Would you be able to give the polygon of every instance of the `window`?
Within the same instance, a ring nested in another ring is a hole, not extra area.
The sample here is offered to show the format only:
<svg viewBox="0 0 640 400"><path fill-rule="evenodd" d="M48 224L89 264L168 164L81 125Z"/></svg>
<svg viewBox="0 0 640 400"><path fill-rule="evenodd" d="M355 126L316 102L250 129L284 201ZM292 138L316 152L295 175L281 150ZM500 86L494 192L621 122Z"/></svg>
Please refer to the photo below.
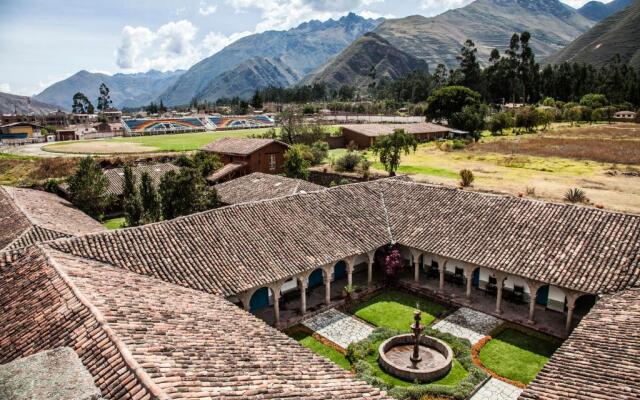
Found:
<svg viewBox="0 0 640 400"><path fill-rule="evenodd" d="M268 158L269 168L270 171L275 171L277 167L276 162L276 154L275 154L271 153L273 154L268 154Z"/></svg>

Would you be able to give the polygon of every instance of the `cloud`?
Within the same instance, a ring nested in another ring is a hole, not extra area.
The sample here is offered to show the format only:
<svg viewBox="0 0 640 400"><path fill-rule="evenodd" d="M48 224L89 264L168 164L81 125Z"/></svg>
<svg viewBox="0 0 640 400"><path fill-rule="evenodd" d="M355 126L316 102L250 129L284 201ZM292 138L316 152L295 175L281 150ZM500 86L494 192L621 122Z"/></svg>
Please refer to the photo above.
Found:
<svg viewBox="0 0 640 400"><path fill-rule="evenodd" d="M208 5L208 4L204 2L200 2L200 7L198 11L200 15L207 16L213 14L217 11L217 5Z"/></svg>
<svg viewBox="0 0 640 400"><path fill-rule="evenodd" d="M189 20L181 20L167 23L154 31L146 27L139 27L125 26L122 31L121 41L116 53L116 63L119 67L128 72L146 71L153 68L162 71L188 68L200 60L213 54L233 42L251 33L252 32L242 32L226 35L216 32L210 32L200 41L195 41L198 30Z"/></svg>
<svg viewBox="0 0 640 400"><path fill-rule="evenodd" d="M459 8L469 4L474 0L422 0L421 9L425 10L424 15L431 16L441 14L441 13L450 9Z"/></svg>
<svg viewBox="0 0 640 400"><path fill-rule="evenodd" d="M385 0L226 0L227 4L236 10L236 12L242 12L248 9L254 9L259 11L261 15L262 21L257 24L255 32L260 32L273 29L282 30L291 28L311 19L324 20L331 18L337 18L343 15L347 12L361 12L363 8L376 3L381 3Z"/></svg>
<svg viewBox="0 0 640 400"><path fill-rule="evenodd" d="M11 92L11 89L9 84L7 83L0 83L0 92L9 93Z"/></svg>

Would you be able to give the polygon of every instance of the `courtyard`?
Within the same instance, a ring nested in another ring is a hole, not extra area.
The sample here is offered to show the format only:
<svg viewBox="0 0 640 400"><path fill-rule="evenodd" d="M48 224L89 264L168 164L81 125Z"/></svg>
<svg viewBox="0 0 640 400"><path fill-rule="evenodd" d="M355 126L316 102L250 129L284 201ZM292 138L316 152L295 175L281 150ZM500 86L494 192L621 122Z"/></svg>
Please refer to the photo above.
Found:
<svg viewBox="0 0 640 400"><path fill-rule="evenodd" d="M371 294L366 298L339 309L332 308L310 317L284 331L303 346L328 359L345 369L350 370L362 379L368 380L372 378L395 397L402 398L410 391L442 396L446 398L469 394L473 400L491 399L504 400L517 399L523 388L542 368L559 345L560 341L547 335L522 328L515 329L513 324L476 310L444 304L436 299L396 289L383 289ZM426 334L435 335L449 344L457 355L447 376L427 384L419 384L402 380L388 374L379 366L377 349L386 338L396 332L409 332L416 307L422 311L422 321L426 328ZM480 347L476 355L471 350Z"/></svg>

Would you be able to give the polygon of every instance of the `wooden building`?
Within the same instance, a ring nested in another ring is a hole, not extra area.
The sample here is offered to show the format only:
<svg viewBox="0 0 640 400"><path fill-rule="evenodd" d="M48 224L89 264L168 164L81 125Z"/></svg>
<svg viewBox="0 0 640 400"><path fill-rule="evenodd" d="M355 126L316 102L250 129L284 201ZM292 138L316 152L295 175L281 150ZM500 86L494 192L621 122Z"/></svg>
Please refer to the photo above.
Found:
<svg viewBox="0 0 640 400"><path fill-rule="evenodd" d="M218 154L224 166L206 179L213 183L224 181L256 172L260 172L268 174L279 174L283 172L284 154L289 147L287 144L273 139L229 138L223 138L204 147L202 150Z"/></svg>
<svg viewBox="0 0 640 400"><path fill-rule="evenodd" d="M342 125L341 130L345 145L348 145L353 142L358 148L363 149L370 148L378 137L390 135L397 129L401 129L410 134L416 135L419 141L425 141L449 137L451 135L455 133L455 131L447 127L431 123L424 122L422 123L396 124L364 124Z"/></svg>

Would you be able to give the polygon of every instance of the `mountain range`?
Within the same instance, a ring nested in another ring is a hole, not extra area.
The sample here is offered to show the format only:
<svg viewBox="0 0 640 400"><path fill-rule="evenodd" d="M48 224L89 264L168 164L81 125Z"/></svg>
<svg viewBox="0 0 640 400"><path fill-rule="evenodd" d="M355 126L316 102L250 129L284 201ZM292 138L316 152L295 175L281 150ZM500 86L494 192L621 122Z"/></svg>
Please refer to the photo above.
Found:
<svg viewBox="0 0 640 400"><path fill-rule="evenodd" d="M8 114L39 115L57 111L60 108L54 105L45 103L29 97L0 92L0 114Z"/></svg>
<svg viewBox="0 0 640 400"><path fill-rule="evenodd" d="M168 106L185 105L194 99L214 101L221 97L248 97L258 88L324 81L333 86L349 83L361 87L368 86L372 69L378 77L386 76L393 79L415 69L435 68L440 62L451 68L457 66L460 49L467 38L475 41L479 63L486 65L491 49L506 49L512 34L526 30L532 34L531 44L539 61L549 58L591 28L600 20L628 5L634 0L615 0L606 4L594 1L577 10L557 0L476 0L468 5L433 17L416 15L397 19L366 19L351 13L337 20L309 21L287 31L269 31L244 37L184 71L108 75L82 71L45 89L34 98L69 110L73 93L83 92L94 102L101 82L107 83L116 107L135 107L162 100Z"/></svg>
<svg viewBox="0 0 640 400"><path fill-rule="evenodd" d="M360 36L374 29L383 20L379 19L366 19L351 13L337 20L330 19L324 22L313 20L286 31L270 31L245 37L233 43L217 53L197 63L186 72L159 97L168 105L188 104L194 97L201 100L216 100L219 90L212 90L212 84L217 77L236 68L244 71L255 70L256 57L272 60L272 64L286 65L292 74L298 77L295 82L327 62L332 57L338 54ZM239 77L233 82L233 76L227 74L224 78L225 86L236 87L239 92L254 91L257 87L251 87ZM238 94L227 92L227 96ZM273 68L267 68L271 75ZM245 62L249 65L239 66Z"/></svg>
<svg viewBox="0 0 640 400"><path fill-rule="evenodd" d="M627 7L632 4L634 0L614 0L608 3L604 3L597 1L591 1L583 5L578 11L582 15L593 20L598 21L602 20L615 13Z"/></svg>
<svg viewBox="0 0 640 400"><path fill-rule="evenodd" d="M640 0L636 0L631 6L606 18L552 57L548 61L552 63L572 62L585 63L600 66L609 62L616 56L620 56L620 61L633 67L640 71Z"/></svg>
<svg viewBox="0 0 640 400"><path fill-rule="evenodd" d="M71 109L73 95L78 92L84 93L95 106L99 92L99 87L103 82L110 88L110 95L114 106L118 108L145 105L154 100L178 79L185 71L160 72L153 69L145 73L125 74L120 73L112 75L100 73L94 73L83 70L68 78L53 84L33 98L46 103L54 104L65 110Z"/></svg>
<svg viewBox="0 0 640 400"><path fill-rule="evenodd" d="M326 65L316 73L307 77L303 83L325 82L329 87L337 88L344 85L348 85L363 88L368 87L374 79L388 78L393 80L406 75L413 71L428 71L428 66L426 62L405 52L393 46L378 34L372 32L366 34L358 39L331 62Z"/></svg>

